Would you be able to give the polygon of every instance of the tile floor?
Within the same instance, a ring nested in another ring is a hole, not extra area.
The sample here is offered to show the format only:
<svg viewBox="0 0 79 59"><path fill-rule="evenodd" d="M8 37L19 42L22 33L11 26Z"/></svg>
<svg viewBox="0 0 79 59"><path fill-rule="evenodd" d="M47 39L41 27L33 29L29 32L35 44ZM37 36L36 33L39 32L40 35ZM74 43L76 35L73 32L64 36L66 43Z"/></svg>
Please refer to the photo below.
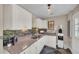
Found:
<svg viewBox="0 0 79 59"><path fill-rule="evenodd" d="M44 46L44 47L40 53L41 54L72 54L70 50L68 49L64 49L60 48L56 49L46 46Z"/></svg>

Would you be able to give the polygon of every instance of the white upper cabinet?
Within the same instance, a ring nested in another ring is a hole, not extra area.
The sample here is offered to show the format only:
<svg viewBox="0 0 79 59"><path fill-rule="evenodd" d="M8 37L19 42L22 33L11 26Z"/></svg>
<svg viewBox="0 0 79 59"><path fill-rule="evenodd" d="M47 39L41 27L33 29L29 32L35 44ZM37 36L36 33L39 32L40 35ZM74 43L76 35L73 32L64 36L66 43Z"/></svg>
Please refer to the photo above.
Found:
<svg viewBox="0 0 79 59"><path fill-rule="evenodd" d="M0 4L0 54L3 53L3 41L1 37L2 35L3 37L3 6L4 5Z"/></svg>
<svg viewBox="0 0 79 59"><path fill-rule="evenodd" d="M7 28L7 30L12 28L12 19L13 21L12 16L12 5L3 5L3 12L4 10L3 17L3 22L4 24L3 27L5 31Z"/></svg>
<svg viewBox="0 0 79 59"><path fill-rule="evenodd" d="M13 8L13 29L17 29L15 28L20 29L24 28L31 29L32 27L32 14L26 10L21 7L17 5L14 5Z"/></svg>
<svg viewBox="0 0 79 59"><path fill-rule="evenodd" d="M31 29L32 27L32 14L23 8L17 5L4 5L4 29L8 29L17 30L24 28Z"/></svg>

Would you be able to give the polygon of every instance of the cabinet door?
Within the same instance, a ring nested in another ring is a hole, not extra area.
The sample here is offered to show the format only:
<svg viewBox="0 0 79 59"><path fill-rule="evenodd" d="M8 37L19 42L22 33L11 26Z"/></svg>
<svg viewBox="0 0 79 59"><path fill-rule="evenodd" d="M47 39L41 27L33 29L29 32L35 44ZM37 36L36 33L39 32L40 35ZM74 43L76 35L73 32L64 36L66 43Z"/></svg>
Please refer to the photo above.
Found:
<svg viewBox="0 0 79 59"><path fill-rule="evenodd" d="M37 52L40 53L46 43L46 39L45 36L43 37L38 41L37 48Z"/></svg>
<svg viewBox="0 0 79 59"><path fill-rule="evenodd" d="M64 41L62 40L58 40L58 47L63 48L64 46Z"/></svg>
<svg viewBox="0 0 79 59"><path fill-rule="evenodd" d="M23 51L22 54L36 54L37 52L37 43L35 41L35 43L30 46L31 47L25 48L27 49Z"/></svg>
<svg viewBox="0 0 79 59"><path fill-rule="evenodd" d="M3 35L3 5L0 5L0 37L1 35L0 40L0 53L3 53L3 39L1 38Z"/></svg>
<svg viewBox="0 0 79 59"><path fill-rule="evenodd" d="M13 28L14 30L18 29L16 30L24 28L28 29L32 29L32 14L23 8L21 8L21 7L17 5L13 5L14 9L13 7ZM18 21L19 21L19 22L18 23Z"/></svg>
<svg viewBox="0 0 79 59"><path fill-rule="evenodd" d="M3 53L3 41L4 40L0 39L0 54Z"/></svg>
<svg viewBox="0 0 79 59"><path fill-rule="evenodd" d="M24 51L21 53L26 54L39 54L42 49L46 43L46 37L45 36L41 38L36 42L29 47Z"/></svg>
<svg viewBox="0 0 79 59"><path fill-rule="evenodd" d="M48 37L46 45L52 47L52 48L56 48L56 36L48 36Z"/></svg>

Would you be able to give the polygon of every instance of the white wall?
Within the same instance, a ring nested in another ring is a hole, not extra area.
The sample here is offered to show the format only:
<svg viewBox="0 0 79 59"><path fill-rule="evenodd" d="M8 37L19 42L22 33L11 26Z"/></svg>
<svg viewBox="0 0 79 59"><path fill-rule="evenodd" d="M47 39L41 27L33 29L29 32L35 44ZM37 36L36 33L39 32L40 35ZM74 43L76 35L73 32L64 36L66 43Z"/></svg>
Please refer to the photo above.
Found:
<svg viewBox="0 0 79 59"><path fill-rule="evenodd" d="M70 20L70 32L71 34L69 39L70 41L69 40L70 46L70 50L71 48L72 53L78 53L79 55L79 39L76 39L74 36L74 21L73 16L77 13L79 13L79 4L75 9L68 14L68 20Z"/></svg>
<svg viewBox="0 0 79 59"><path fill-rule="evenodd" d="M32 22L33 26L33 27L42 28L47 28L48 24L47 26L47 20L46 20L33 16L33 24Z"/></svg>
<svg viewBox="0 0 79 59"><path fill-rule="evenodd" d="M48 22L49 20L53 20L55 22L54 25L55 30L54 31L57 31L59 25L63 25L63 29L64 37L64 48L68 48L68 43L67 30L67 16L66 15L60 16L53 18L47 18L44 20L39 19L41 18L33 17L33 27L46 28L48 29ZM51 31L53 32L53 30Z"/></svg>
<svg viewBox="0 0 79 59"><path fill-rule="evenodd" d="M23 28L24 27L28 28L26 29L31 29L32 27L32 14L21 7L17 5L11 5L13 4L9 5L4 5L4 29L18 30Z"/></svg>
<svg viewBox="0 0 79 59"><path fill-rule="evenodd" d="M47 20L45 20L38 18L37 20L36 18L36 23L37 23L36 27L41 28L47 28Z"/></svg>
<svg viewBox="0 0 79 59"><path fill-rule="evenodd" d="M52 18L48 18L48 22L49 20L53 20L55 22L54 25L54 31L56 31L57 33L58 27L58 26L62 25L63 27L64 40L64 48L66 49L68 47L68 43L67 34L67 16L65 15L61 16L60 16Z"/></svg>

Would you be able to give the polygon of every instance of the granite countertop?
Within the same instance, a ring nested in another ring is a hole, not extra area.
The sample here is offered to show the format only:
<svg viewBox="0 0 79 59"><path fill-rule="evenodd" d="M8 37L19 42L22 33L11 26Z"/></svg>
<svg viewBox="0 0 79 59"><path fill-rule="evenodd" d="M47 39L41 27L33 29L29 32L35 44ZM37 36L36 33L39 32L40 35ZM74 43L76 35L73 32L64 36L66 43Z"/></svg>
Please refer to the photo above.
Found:
<svg viewBox="0 0 79 59"><path fill-rule="evenodd" d="M14 46L9 47L5 46L4 49L6 50L11 54L19 54L20 53L30 46L35 42L41 38L42 36L40 38L34 39L33 40L32 35L25 35L27 36L18 37L18 42L16 42Z"/></svg>
<svg viewBox="0 0 79 59"><path fill-rule="evenodd" d="M38 40L45 35L49 35L56 36L56 34L54 33L44 33L46 34L41 34L41 36L39 38L35 39L32 38L32 35L28 35L20 37L18 37L18 42L16 42L14 46L9 47L5 46L4 49L6 50L11 54L18 54L25 50L26 49ZM3 38L3 37L2 36L2 38Z"/></svg>
<svg viewBox="0 0 79 59"><path fill-rule="evenodd" d="M57 36L56 35L56 33L50 33L46 32L45 35Z"/></svg>

